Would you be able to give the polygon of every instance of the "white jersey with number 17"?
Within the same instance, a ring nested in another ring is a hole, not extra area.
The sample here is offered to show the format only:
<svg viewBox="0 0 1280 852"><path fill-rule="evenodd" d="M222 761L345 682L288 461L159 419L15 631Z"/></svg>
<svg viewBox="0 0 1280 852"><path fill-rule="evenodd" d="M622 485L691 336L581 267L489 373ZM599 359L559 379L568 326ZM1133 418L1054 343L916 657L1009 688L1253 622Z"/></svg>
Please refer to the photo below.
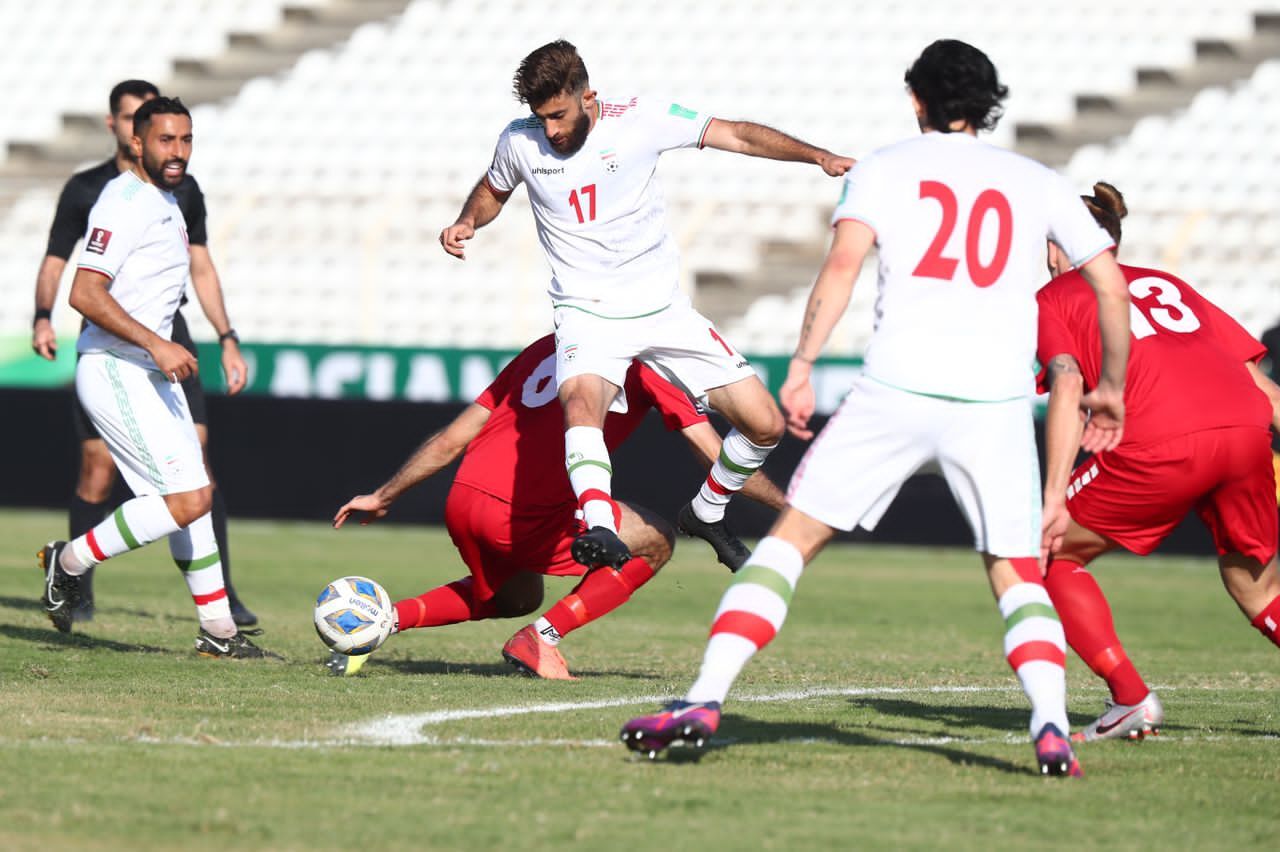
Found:
<svg viewBox="0 0 1280 852"><path fill-rule="evenodd" d="M874 229L880 264L875 330L865 354L865 373L880 382L912 392L965 400L994 401L1030 396L1034 391L1037 315L1036 291L1046 277L1046 239L1056 242L1074 264L1080 265L1114 245L1064 178L1037 162L983 142L968 134L929 132L874 152L850 171L832 222L853 218Z"/></svg>
<svg viewBox="0 0 1280 852"><path fill-rule="evenodd" d="M655 174L659 154L669 149L700 146L711 118L665 98L634 97L627 99L598 101L597 120L581 149L566 157L551 148L540 120L533 116L512 122L501 135L485 179L496 192L509 192L522 182L526 183L540 241L553 272L550 293L555 305L574 307L605 317L638 316L668 307L678 291L678 250L666 227L664 199Z"/></svg>

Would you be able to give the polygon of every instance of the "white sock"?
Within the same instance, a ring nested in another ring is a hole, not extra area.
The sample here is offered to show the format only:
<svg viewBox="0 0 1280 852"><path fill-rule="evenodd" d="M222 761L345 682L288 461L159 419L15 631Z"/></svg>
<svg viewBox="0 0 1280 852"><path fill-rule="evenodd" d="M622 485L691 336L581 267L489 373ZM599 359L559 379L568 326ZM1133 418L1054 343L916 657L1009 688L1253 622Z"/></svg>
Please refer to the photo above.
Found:
<svg viewBox="0 0 1280 852"><path fill-rule="evenodd" d="M171 554L183 575L196 606L198 619L202 628L218 638L231 638L238 630L231 616L228 599L223 581L220 559L210 513L206 513L186 528L175 532L169 538Z"/></svg>
<svg viewBox="0 0 1280 852"><path fill-rule="evenodd" d="M694 514L704 522L713 523L722 520L727 506L734 494L740 491L749 477L757 471L776 445L764 447L756 445L745 438L737 429L732 429L723 441L720 454L691 503Z"/></svg>
<svg viewBox="0 0 1280 852"><path fill-rule="evenodd" d="M110 516L85 534L73 540L63 551L61 562L63 570L72 575L83 574L88 568L117 555L142 547L179 529L163 498L157 494L134 498L124 503Z"/></svg>
<svg viewBox="0 0 1280 852"><path fill-rule="evenodd" d="M576 426L565 430L566 467L570 482L583 512L587 528L601 526L618 533L618 523L616 519L617 506L611 496L612 469L602 430L594 427Z"/></svg>
<svg viewBox="0 0 1280 852"><path fill-rule="evenodd" d="M558 645L563 638L545 617L539 617L534 623L533 627L540 640L553 647Z"/></svg>
<svg viewBox="0 0 1280 852"><path fill-rule="evenodd" d="M1012 586L999 598L998 606L1007 626L1003 644L1006 658L1014 669L1032 706L1030 731L1035 737L1046 723L1053 723L1065 736L1069 731L1065 702L1065 636L1060 622L1044 586L1037 583L1023 582Z"/></svg>

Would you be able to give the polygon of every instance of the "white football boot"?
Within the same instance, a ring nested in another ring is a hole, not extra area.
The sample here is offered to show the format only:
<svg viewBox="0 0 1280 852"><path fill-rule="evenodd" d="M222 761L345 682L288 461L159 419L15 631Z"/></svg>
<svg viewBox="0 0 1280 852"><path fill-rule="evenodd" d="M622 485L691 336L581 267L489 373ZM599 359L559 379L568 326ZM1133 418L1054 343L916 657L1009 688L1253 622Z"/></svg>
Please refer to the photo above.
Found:
<svg viewBox="0 0 1280 852"><path fill-rule="evenodd" d="M1108 739L1121 739L1140 740L1147 736L1157 736L1164 719L1164 711L1158 696L1150 691L1142 701L1134 705L1117 704L1108 700L1103 714L1080 731L1072 734L1072 740L1080 742Z"/></svg>

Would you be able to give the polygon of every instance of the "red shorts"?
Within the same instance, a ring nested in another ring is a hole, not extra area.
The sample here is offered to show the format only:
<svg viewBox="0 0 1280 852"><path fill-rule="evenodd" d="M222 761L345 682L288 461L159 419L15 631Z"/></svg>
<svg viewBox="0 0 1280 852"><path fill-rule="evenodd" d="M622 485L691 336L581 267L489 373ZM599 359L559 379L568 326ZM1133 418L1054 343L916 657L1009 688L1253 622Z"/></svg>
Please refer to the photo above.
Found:
<svg viewBox="0 0 1280 852"><path fill-rule="evenodd" d="M1269 430L1261 428L1233 427L1193 433L1166 441L1105 453L1087 460L1073 472L1068 493L1068 509L1074 521L1142 556L1151 552L1192 509L1211 531L1220 555L1239 552L1266 564L1276 552L1278 530L1275 475L1271 460Z"/></svg>
<svg viewBox="0 0 1280 852"><path fill-rule="evenodd" d="M514 575L525 572L557 576L581 576L587 568L573 560L570 550L573 541L584 527L575 517L576 505L568 502L564 506L521 510L517 515L510 503L471 487L455 483L449 493L444 511L448 532L474 579L473 591L478 600L489 600Z"/></svg>

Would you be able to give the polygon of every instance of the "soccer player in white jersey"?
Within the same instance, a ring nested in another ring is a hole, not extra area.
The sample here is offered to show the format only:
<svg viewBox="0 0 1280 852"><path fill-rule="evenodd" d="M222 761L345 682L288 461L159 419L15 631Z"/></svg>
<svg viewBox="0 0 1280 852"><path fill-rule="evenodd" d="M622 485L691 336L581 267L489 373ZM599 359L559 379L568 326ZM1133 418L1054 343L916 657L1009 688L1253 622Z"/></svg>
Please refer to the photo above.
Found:
<svg viewBox="0 0 1280 852"><path fill-rule="evenodd" d="M758 124L717 119L668 98L632 97L599 100L575 46L560 40L536 49L521 62L514 79L515 93L534 115L512 122L500 136L491 166L469 195L455 223L441 232L441 244L449 254L464 259L464 242L497 216L517 184L526 183L540 239L553 273L549 291L554 311L558 392L565 411L565 466L589 528L574 542L573 557L582 564L620 566L631 557L617 535L619 505L611 497L612 468L601 428L608 410L626 411L626 399L620 390L632 358L645 362L726 417L733 427L699 493L679 512L679 529L709 541L721 561L736 571L749 554L723 523L725 506L776 445L784 430L782 414L743 356L731 347L678 289L678 248L666 228L663 198L654 174L660 153L677 148L708 147L774 159L814 163L831 176L843 175L854 162Z"/></svg>
<svg viewBox="0 0 1280 852"><path fill-rule="evenodd" d="M132 167L107 183L89 215L85 248L74 277L69 303L88 320L77 342L76 392L135 496L97 526L70 542L51 541L38 553L45 574L44 607L56 629L69 633L80 594L80 578L95 564L164 537L194 599L200 627L194 646L201 655L228 658L253 658L267 656L233 623L211 520L211 487L181 381L199 370L195 356L170 338L174 315L191 273L185 219L171 190L182 182L193 143L190 113L179 100L159 96L139 106L134 115Z"/></svg>
<svg viewBox="0 0 1280 852"><path fill-rule="evenodd" d="M809 371L849 299L856 276L873 243L879 250L879 295L876 328L865 355L864 373L808 451L789 486L788 506L728 589L717 610L699 677L682 700L623 726L625 744L654 756L666 746L701 748L718 727L721 703L744 664L780 630L799 574L838 530L873 529L906 479L930 461L937 463L971 526L1005 625L1004 651L1032 704L1031 729L1041 773L1079 775L1080 770L1067 738L1063 630L1043 586L1038 466L1032 426L1037 286L1041 280L1045 239L1056 242L1090 282L1099 301L1104 362L1101 384L1083 404L1092 410L1088 445L1107 449L1119 442L1123 418L1122 392L1128 352L1128 297L1124 279L1109 251L1113 241L1095 222L1067 181L1033 161L978 141L976 133L995 126L1006 91L986 54L960 41L930 44L905 75L923 135L876 151L851 170L835 214L833 244L815 283L781 397L791 432L807 438L815 399Z"/></svg>

